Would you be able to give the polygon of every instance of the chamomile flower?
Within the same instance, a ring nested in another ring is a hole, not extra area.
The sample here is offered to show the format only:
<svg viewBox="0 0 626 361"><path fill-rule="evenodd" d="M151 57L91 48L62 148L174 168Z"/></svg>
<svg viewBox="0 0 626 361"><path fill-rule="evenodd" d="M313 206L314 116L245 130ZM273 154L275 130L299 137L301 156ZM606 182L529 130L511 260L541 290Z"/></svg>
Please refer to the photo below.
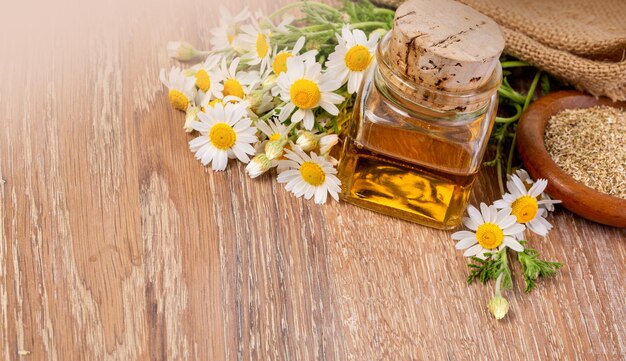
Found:
<svg viewBox="0 0 626 361"><path fill-rule="evenodd" d="M298 147L294 145L293 150L286 149L286 160L279 161L279 166L286 168L279 174L277 179L279 183L286 183L286 189L298 197L303 196L308 200L314 197L315 203L322 204L326 202L328 193L332 198L338 201L338 194L340 191L340 182L336 175L337 171L328 161L312 152L308 155Z"/></svg>
<svg viewBox="0 0 626 361"><path fill-rule="evenodd" d="M263 149L268 159L272 160L281 158L284 154L284 151L289 141L289 135L294 125L286 126L276 120L269 120L265 121L260 121L256 123L257 127L267 139L259 143L259 148Z"/></svg>
<svg viewBox="0 0 626 361"><path fill-rule="evenodd" d="M217 27L211 30L211 39L212 49L217 51L234 48L237 44L237 36L240 30L241 23L250 18L251 14L246 7L238 14L234 15L226 8L220 8L220 26Z"/></svg>
<svg viewBox="0 0 626 361"><path fill-rule="evenodd" d="M194 84L195 82L195 78L185 76L181 69L176 67L172 67L167 78L166 76L165 69L162 69L160 73L160 80L169 90L169 99L172 106L178 110L185 111L195 98L196 92Z"/></svg>
<svg viewBox="0 0 626 361"><path fill-rule="evenodd" d="M365 72L369 67L374 57L378 41L378 32L373 32L368 40L364 32L358 29L351 31L348 26L344 26L342 30L342 35L336 34L339 44L335 47L335 51L329 55L327 66L328 68L327 73L340 80L342 84L348 81L348 92L351 94L355 93L360 85Z"/></svg>
<svg viewBox="0 0 626 361"><path fill-rule="evenodd" d="M338 143L339 139L337 134L330 133L332 134L327 134L321 137L319 141L319 147L320 155L324 156L330 154L331 149Z"/></svg>
<svg viewBox="0 0 626 361"><path fill-rule="evenodd" d="M519 177L515 174L511 176L511 180L507 182L507 189L509 193L504 194L502 199L494 202L495 207L502 208L512 209L512 214L516 217L518 222L527 226L530 231L542 236L546 236L552 226L544 217L548 210L539 207L542 205L558 203L561 201L549 200L538 200L537 197L541 195L547 186L547 180L543 179L539 179L528 189Z"/></svg>
<svg viewBox="0 0 626 361"><path fill-rule="evenodd" d="M297 123L303 120L304 127L308 130L312 129L314 125L314 116L313 112L317 107L321 107L327 112L332 115L337 115L339 111L336 105L344 101L344 97L332 92L340 87L340 82L327 74L322 74L320 64L311 59L301 59L293 57L286 60L287 64L288 70L280 74L278 78L277 83L281 90L280 95L282 100L286 102L279 115L281 122L285 120L291 115L291 119L292 123Z"/></svg>
<svg viewBox="0 0 626 361"><path fill-rule="evenodd" d="M247 174L253 179L258 177L266 172L274 166L275 166L276 161L269 159L264 153L260 153L253 157L246 167L245 169Z"/></svg>
<svg viewBox="0 0 626 361"><path fill-rule="evenodd" d="M304 35L297 40L292 49L286 48L279 51L276 46L273 51L272 62L271 66L274 73L277 76L286 71L287 71L287 59L297 56L301 56L303 58L314 58L317 53L315 50L309 51L303 54L298 54L304 46L306 40Z"/></svg>
<svg viewBox="0 0 626 361"><path fill-rule="evenodd" d="M189 106L186 111L184 127L183 125L185 132L189 133L193 131L194 130L192 126L193 123L199 121L197 116L200 111L200 108L196 106Z"/></svg>
<svg viewBox="0 0 626 361"><path fill-rule="evenodd" d="M328 154L334 145L338 144L338 138L337 134L320 134L309 131L300 131L297 138L296 143L302 150L306 151L319 150L319 155L324 156Z"/></svg>
<svg viewBox="0 0 626 361"><path fill-rule="evenodd" d="M186 42L182 41L170 41L167 45L167 52L169 57L182 61L188 61L193 59L205 53L195 49L192 45Z"/></svg>
<svg viewBox="0 0 626 361"><path fill-rule="evenodd" d="M222 93L224 97L232 96L242 100L254 89L257 84L258 76L258 72L252 71L251 72L239 71L237 69L241 60L240 58L234 58L228 67L225 58L222 57L222 63L218 73L223 81L223 88Z"/></svg>
<svg viewBox="0 0 626 361"><path fill-rule="evenodd" d="M258 140L255 134L257 129L251 126L251 121L247 116L245 106L240 103L228 103L224 105L219 103L212 107L205 108L204 112L198 113L199 122L195 122L190 125L201 134L189 142L191 151L195 152L195 156L205 165L211 164L212 170L225 170L229 158L236 158L245 163L249 162L249 155L256 153L252 145Z"/></svg>
<svg viewBox="0 0 626 361"><path fill-rule="evenodd" d="M242 101L238 98L233 96L228 96L220 98L215 98L211 96L212 95L207 93L203 95L201 99L198 103L201 111L209 107L214 108L216 104L221 104L223 106L228 103L238 103Z"/></svg>
<svg viewBox="0 0 626 361"><path fill-rule="evenodd" d="M518 169L515 173L520 179L527 189L530 189L535 182L531 179L528 173L523 169ZM555 210L554 205L562 202L558 200L553 202L541 203L540 206L551 212ZM537 198L539 201L544 200L548 201L552 201L551 197L543 191ZM511 181L511 175L507 175L508 181Z"/></svg>
<svg viewBox="0 0 626 361"><path fill-rule="evenodd" d="M261 30L258 26L248 24L241 27L242 32L239 36L239 43L244 52L242 59L252 66L259 65L260 72L263 73L268 66L271 60L271 56L272 52L270 46L270 34L269 30Z"/></svg>
<svg viewBox="0 0 626 361"><path fill-rule="evenodd" d="M508 247L518 252L523 251L523 246L515 239L515 235L524 231L525 226L517 222L515 216L511 214L511 208L506 208L499 211L494 205L488 206L484 203L480 203L480 211L471 205L467 209L469 217L463 219L464 225L472 231L459 231L452 234L452 239L460 241L456 244L456 249L465 250L463 255L466 257L476 256L483 259L486 252L495 253L504 247Z"/></svg>
<svg viewBox="0 0 626 361"><path fill-rule="evenodd" d="M210 55L204 62L191 68L193 69L195 78L195 84L199 91L212 97L219 99L223 97L222 93L223 85L221 82L221 75L218 71L221 60L221 57L216 55Z"/></svg>
<svg viewBox="0 0 626 361"><path fill-rule="evenodd" d="M287 139L289 134L290 128L284 125L278 121L272 119L265 121L257 121L256 126L268 139L270 141L278 140L282 138Z"/></svg>

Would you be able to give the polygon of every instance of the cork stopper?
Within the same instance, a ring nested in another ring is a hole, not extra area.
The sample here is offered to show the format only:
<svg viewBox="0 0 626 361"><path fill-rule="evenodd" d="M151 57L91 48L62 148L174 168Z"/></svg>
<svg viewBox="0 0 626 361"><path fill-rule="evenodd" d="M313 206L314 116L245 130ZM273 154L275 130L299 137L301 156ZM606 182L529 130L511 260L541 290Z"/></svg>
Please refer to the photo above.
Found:
<svg viewBox="0 0 626 361"><path fill-rule="evenodd" d="M393 70L420 85L451 92L465 91L479 88L487 82L498 63L499 57L504 47L504 38L498 25L491 19L467 6L452 0L408 0L397 9L389 45L388 60Z"/></svg>

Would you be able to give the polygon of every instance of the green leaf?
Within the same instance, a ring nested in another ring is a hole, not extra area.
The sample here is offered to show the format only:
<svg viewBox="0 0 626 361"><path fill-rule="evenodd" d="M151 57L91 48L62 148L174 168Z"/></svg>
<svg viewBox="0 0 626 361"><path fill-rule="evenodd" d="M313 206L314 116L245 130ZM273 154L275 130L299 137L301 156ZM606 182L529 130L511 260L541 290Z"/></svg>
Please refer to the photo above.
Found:
<svg viewBox="0 0 626 361"><path fill-rule="evenodd" d="M557 274L557 270L562 267L562 263L542 260L538 258L539 254L537 250L529 248L525 248L523 252L518 252L518 259L522 268L525 285L525 292L529 292L536 288L536 282L541 277L550 277Z"/></svg>
<svg viewBox="0 0 626 361"><path fill-rule="evenodd" d="M495 253L485 253L485 260L477 257L471 257L471 259L474 263L467 264L470 269L470 273L467 279L467 283L469 284L473 283L476 279L480 280L483 284L490 280L496 280L501 273L503 276L501 287L504 289L512 289L512 280L507 258L506 248L503 249Z"/></svg>

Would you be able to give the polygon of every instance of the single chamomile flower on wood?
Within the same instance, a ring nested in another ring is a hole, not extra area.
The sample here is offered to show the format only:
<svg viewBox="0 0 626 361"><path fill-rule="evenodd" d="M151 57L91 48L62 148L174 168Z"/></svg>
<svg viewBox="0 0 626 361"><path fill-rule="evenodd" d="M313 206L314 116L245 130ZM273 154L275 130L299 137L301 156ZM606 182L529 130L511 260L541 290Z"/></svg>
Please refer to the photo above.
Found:
<svg viewBox="0 0 626 361"><path fill-rule="evenodd" d="M528 173L523 169L518 169L515 173L520 179L523 183L525 185L526 189L530 189L535 182L531 179ZM554 204L561 203L561 201L557 200L553 202L543 203L539 205L540 209L542 207L551 212L555 210ZM548 201L552 201L551 197L544 192L537 197L538 201L544 200ZM508 181L511 181L511 175L507 175Z"/></svg>
<svg viewBox="0 0 626 361"><path fill-rule="evenodd" d="M471 205L467 209L469 217L463 219L464 225L472 231L459 231L452 234L452 239L460 241L456 244L456 249L465 251L463 255L467 257L475 256L483 259L486 252L494 253L504 247L508 247L518 252L522 252L525 248L515 239L515 235L524 231L525 226L517 222L515 216L511 214L511 208L506 208L499 211L494 205L488 206L484 203L480 203L480 211Z"/></svg>
<svg viewBox="0 0 626 361"><path fill-rule="evenodd" d="M221 75L218 71L221 61L221 57L217 55L210 55L204 62L191 68L193 69L195 78L195 84L199 91L212 97L219 99L223 97L222 93L223 87Z"/></svg>
<svg viewBox="0 0 626 361"><path fill-rule="evenodd" d="M298 147L294 145L293 150L286 149L286 156L287 160L280 160L278 165L285 169L279 174L277 179L279 183L286 183L286 189L298 197L304 196L307 200L313 197L316 204L322 204L326 202L328 193L332 198L338 201L338 194L340 191L340 181L336 176L337 171L328 161L312 152L308 155Z"/></svg>
<svg viewBox="0 0 626 361"><path fill-rule="evenodd" d="M344 97L332 92L340 88L340 82L327 74L322 74L320 64L311 59L302 59L295 57L287 59L287 64L288 70L280 74L277 80L277 83L281 90L280 95L282 100L286 102L279 115L281 122L286 120L291 114L291 119L292 123L297 123L303 120L304 128L308 130L312 129L314 125L314 115L313 111L320 106L327 112L332 115L337 115L339 111L336 105L343 101Z"/></svg>
<svg viewBox="0 0 626 361"><path fill-rule="evenodd" d="M243 100L255 87L258 83L256 82L259 76L257 71L246 72L244 71L238 71L237 68L241 60L240 58L234 58L228 67L224 57L222 63L219 69L219 75L223 80L223 88L222 93L224 97L231 96L238 98L239 100Z"/></svg>
<svg viewBox="0 0 626 361"><path fill-rule="evenodd" d="M257 129L251 126L252 122L247 116L245 106L240 103L230 103L222 104L218 103L213 107L207 107L204 112L197 113L200 122L194 122L190 125L201 134L189 142L190 148L203 165L211 164L212 170L225 170L229 158L236 158L245 163L249 162L249 155L256 153L252 146L258 139L255 134Z"/></svg>
<svg viewBox="0 0 626 361"><path fill-rule="evenodd" d="M340 80L342 84L348 81L348 92L351 94L355 93L360 85L365 72L369 67L374 57L378 41L378 32L373 32L368 40L365 34L362 30L357 29L350 31L348 26L344 26L341 35L336 35L339 43L336 47L334 52L330 54L326 64L328 69L327 73Z"/></svg>
<svg viewBox="0 0 626 361"><path fill-rule="evenodd" d="M526 225L529 230L541 236L546 236L552 226L544 217L547 212L545 208L540 208L541 205L558 203L561 201L551 200L538 200L537 197L542 194L546 187L548 182L544 179L539 179L528 189L519 177L515 174L511 176L511 180L507 182L507 188L509 193L504 194L502 199L493 203L498 208L508 208L512 209L512 214L516 217L518 222Z"/></svg>
<svg viewBox="0 0 626 361"><path fill-rule="evenodd" d="M167 78L166 75L165 69L162 69L160 73L160 80L169 90L169 99L171 104L174 108L185 112L187 108L194 99L196 95L195 82L195 78L185 76L181 69L176 67L172 67Z"/></svg>
<svg viewBox="0 0 626 361"><path fill-rule="evenodd" d="M262 30L256 25L247 24L241 27L242 32L239 36L239 43L244 53L242 60L246 61L248 65L252 66L259 65L260 72L263 73L270 63L271 61L270 34L269 30Z"/></svg>
<svg viewBox="0 0 626 361"><path fill-rule="evenodd" d="M211 29L211 39L212 49L216 51L231 49L237 46L237 36L240 30L241 23L249 19L251 15L247 8L244 8L239 14L233 14L226 8L220 8L220 24L218 27Z"/></svg>

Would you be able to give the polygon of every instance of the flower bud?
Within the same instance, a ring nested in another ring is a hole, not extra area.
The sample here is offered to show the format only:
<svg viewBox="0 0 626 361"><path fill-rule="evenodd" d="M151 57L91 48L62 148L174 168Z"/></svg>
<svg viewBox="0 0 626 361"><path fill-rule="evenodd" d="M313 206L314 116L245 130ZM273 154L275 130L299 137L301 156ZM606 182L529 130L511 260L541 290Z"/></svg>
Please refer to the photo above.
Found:
<svg viewBox="0 0 626 361"><path fill-rule="evenodd" d="M494 296L489 302L487 306L490 311L494 317L498 320L502 319L507 313L509 309L509 305L508 301L504 298L500 296Z"/></svg>
<svg viewBox="0 0 626 361"><path fill-rule="evenodd" d="M200 110L200 108L195 106L191 106L187 108L186 113L184 127L185 132L189 133L193 131L193 129L191 126L192 123L198 121L198 119L197 115Z"/></svg>
<svg viewBox="0 0 626 361"><path fill-rule="evenodd" d="M337 134L329 134L322 137L321 138L319 142L320 150L320 155L325 155L329 154L331 150L338 142L338 138Z"/></svg>
<svg viewBox="0 0 626 361"><path fill-rule="evenodd" d="M263 153L261 153L252 158L246 167L246 172L251 178L255 178L268 171L272 166L272 161Z"/></svg>
<svg viewBox="0 0 626 361"><path fill-rule="evenodd" d="M274 87L276 83L278 77L274 74L271 74L264 79L262 83L262 87L265 89L268 89Z"/></svg>
<svg viewBox="0 0 626 361"><path fill-rule="evenodd" d="M172 41L167 43L167 48L168 56L176 59L182 61L188 61L197 57L202 54L196 50L192 45L186 42L180 41Z"/></svg>
<svg viewBox="0 0 626 361"><path fill-rule="evenodd" d="M265 148L265 153L266 157L270 160L276 159L282 156L284 151L284 147L287 143L287 139L283 137L279 139L270 141L266 143Z"/></svg>
<svg viewBox="0 0 626 361"><path fill-rule="evenodd" d="M321 47L318 41L314 40L310 40L306 43L305 48L307 51L314 50L320 50Z"/></svg>
<svg viewBox="0 0 626 361"><path fill-rule="evenodd" d="M311 132L309 131L301 131L296 141L296 143L303 151L308 152L313 150L318 147L319 141L319 137Z"/></svg>

